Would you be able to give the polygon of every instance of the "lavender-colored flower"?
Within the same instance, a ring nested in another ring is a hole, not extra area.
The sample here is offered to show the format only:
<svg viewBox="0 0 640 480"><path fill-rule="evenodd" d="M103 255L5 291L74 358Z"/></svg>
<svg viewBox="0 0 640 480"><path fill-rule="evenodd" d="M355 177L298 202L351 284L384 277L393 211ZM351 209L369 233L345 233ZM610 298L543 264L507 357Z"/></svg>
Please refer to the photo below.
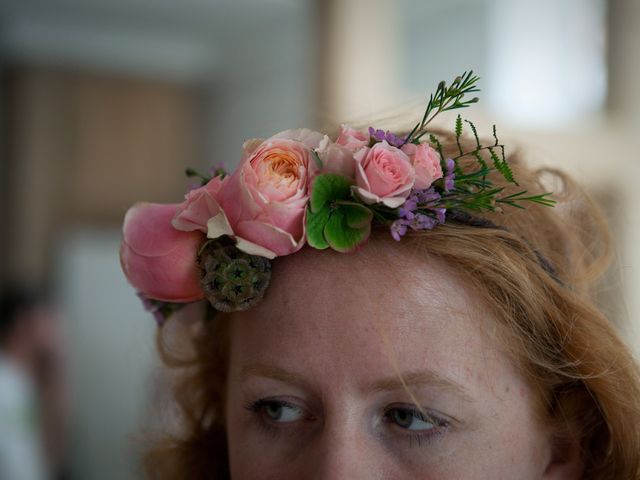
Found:
<svg viewBox="0 0 640 480"><path fill-rule="evenodd" d="M409 197L401 207L399 208L398 213L400 217L409 220L413 220L415 216L416 211L418 207L417 204L417 199Z"/></svg>
<svg viewBox="0 0 640 480"><path fill-rule="evenodd" d="M448 192L454 188L455 174L455 161L449 158L446 162L446 175L444 178L444 188L445 192Z"/></svg>
<svg viewBox="0 0 640 480"><path fill-rule="evenodd" d="M376 129L370 126L368 130L371 138L378 142L386 140L389 145L399 148L406 142L406 137L399 137L389 131L385 131L381 129Z"/></svg>
<svg viewBox="0 0 640 480"><path fill-rule="evenodd" d="M434 228L438 224L437 220L427 215L421 213L417 213L413 222L411 226L414 230L430 230Z"/></svg>
<svg viewBox="0 0 640 480"><path fill-rule="evenodd" d="M376 129L373 127L369 127L368 131L371 138L372 138L376 141L380 142L384 140L385 138L385 133L384 131L380 129Z"/></svg>
<svg viewBox="0 0 640 480"><path fill-rule="evenodd" d="M392 237L397 241L400 241L401 237L406 234L407 230L408 221L404 219L399 219L394 221L391 225L390 229Z"/></svg>
<svg viewBox="0 0 640 480"><path fill-rule="evenodd" d="M439 224L444 224L445 222L446 212L446 208L440 207L436 208L431 208L431 210L435 212L436 216L436 218Z"/></svg>
<svg viewBox="0 0 640 480"><path fill-rule="evenodd" d="M431 204L436 202L441 199L441 195L436 191L434 187L429 187L428 189L420 190L416 191L415 194L419 202L425 204Z"/></svg>

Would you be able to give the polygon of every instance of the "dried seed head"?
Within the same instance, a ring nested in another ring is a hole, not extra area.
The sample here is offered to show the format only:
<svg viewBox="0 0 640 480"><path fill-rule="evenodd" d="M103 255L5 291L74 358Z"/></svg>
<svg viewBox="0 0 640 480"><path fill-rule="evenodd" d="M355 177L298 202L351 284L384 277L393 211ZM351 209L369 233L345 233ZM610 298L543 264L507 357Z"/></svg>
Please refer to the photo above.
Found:
<svg viewBox="0 0 640 480"><path fill-rule="evenodd" d="M201 271L201 285L206 297L214 308L219 311L228 312L245 310L254 306L261 300L269 284L271 273L271 264L268 258L248 254L237 249L234 245L221 241L215 240L206 242L200 250L198 261Z"/></svg>

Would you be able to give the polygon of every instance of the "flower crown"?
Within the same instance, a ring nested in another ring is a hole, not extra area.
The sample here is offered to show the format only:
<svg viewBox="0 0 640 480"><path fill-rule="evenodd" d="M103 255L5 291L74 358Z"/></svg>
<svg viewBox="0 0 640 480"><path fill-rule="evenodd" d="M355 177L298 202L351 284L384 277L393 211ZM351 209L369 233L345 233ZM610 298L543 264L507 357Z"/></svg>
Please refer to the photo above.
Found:
<svg viewBox="0 0 640 480"><path fill-rule="evenodd" d="M429 123L442 112L466 108L479 100L468 95L477 91L478 78L470 70L449 83L441 82L430 96L423 116L408 134L401 135L371 127L365 132L342 125L335 141L321 133L304 128L281 132L267 139L253 139L245 142L239 166L231 174L218 167L204 175L190 169L185 173L200 180L180 204L136 204L127 212L124 222L124 238L120 253L123 272L159 321L185 304L207 299L214 310L227 312L247 309L259 302L268 286L271 272L270 259L294 253L306 244L317 249L330 248L339 252L353 252L367 241L374 222L388 227L392 237L398 241L409 231L432 229L448 221L473 218L477 213L498 211L501 204L522 208L522 203L531 202L547 206L555 205L549 193L530 195L525 190L503 196L504 186L493 184L488 175L495 170L505 182L517 185L494 127L492 143L481 143L475 124L457 115L453 132L458 150L454 156L447 157L438 136L428 130ZM461 140L466 125L476 142L465 150ZM461 159L466 157L473 160L463 169Z"/></svg>

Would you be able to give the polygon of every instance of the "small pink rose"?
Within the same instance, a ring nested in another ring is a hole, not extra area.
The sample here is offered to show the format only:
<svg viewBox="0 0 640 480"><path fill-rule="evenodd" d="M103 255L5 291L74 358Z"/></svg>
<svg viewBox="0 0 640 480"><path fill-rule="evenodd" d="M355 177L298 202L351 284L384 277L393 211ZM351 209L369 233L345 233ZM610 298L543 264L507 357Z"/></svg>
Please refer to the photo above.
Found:
<svg viewBox="0 0 640 480"><path fill-rule="evenodd" d="M284 131L261 142L255 141L245 144L245 152L240 165L232 175L223 183L216 197L223 212L208 221L208 238L214 238L226 234L234 237L238 248L248 253L272 258L293 253L301 248L305 241L304 213L308 198L308 179L311 162L311 150L318 147L324 135L307 129Z"/></svg>
<svg viewBox="0 0 640 480"><path fill-rule="evenodd" d="M359 149L368 146L370 141L370 137L368 133L362 132L354 129L343 124L340 128L340 131L335 143L343 146L354 152Z"/></svg>
<svg viewBox="0 0 640 480"><path fill-rule="evenodd" d="M409 143L401 148L409 157L415 170L416 178L414 188L419 189L425 189L430 187L433 182L443 176L439 153L429 145L425 143L417 145Z"/></svg>
<svg viewBox="0 0 640 480"><path fill-rule="evenodd" d="M355 177L355 161L353 152L348 148L331 141L328 136L325 136L316 151L316 153L322 165L320 166L316 164L316 159L312 162L310 170L311 171L310 182L317 174L332 173L338 174L353 180Z"/></svg>
<svg viewBox="0 0 640 480"><path fill-rule="evenodd" d="M370 147L366 147L355 153L356 167L356 184L351 188L366 204L381 203L391 208L397 208L406 200L414 184L415 178L415 171L408 156L398 148L389 145L385 140Z"/></svg>
<svg viewBox="0 0 640 480"><path fill-rule="evenodd" d="M200 276L197 265L197 250L205 238L199 231L187 232L177 230L170 224L178 208L177 204L162 204L138 203L129 209L125 217L123 229L123 239L120 250L120 260L124 274L133 287L149 298L169 302L185 303L199 300L204 297L200 284Z"/></svg>
<svg viewBox="0 0 640 480"><path fill-rule="evenodd" d="M185 196L185 200L178 208L172 222L173 227L182 231L190 231L199 230L207 234L207 224L209 219L219 214L221 210L216 197L225 179L218 177L214 177L205 185L189 192Z"/></svg>

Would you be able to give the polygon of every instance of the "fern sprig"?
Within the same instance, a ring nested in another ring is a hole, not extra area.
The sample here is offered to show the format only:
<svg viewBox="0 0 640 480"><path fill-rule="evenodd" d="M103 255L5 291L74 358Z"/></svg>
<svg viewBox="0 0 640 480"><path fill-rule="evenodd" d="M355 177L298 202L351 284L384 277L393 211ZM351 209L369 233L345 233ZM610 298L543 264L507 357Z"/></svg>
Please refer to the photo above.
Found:
<svg viewBox="0 0 640 480"><path fill-rule="evenodd" d="M430 122L441 113L447 111L457 109L466 108L473 104L478 102L478 98L474 97L469 99L466 97L471 93L480 91L477 85L479 77L473 74L473 71L468 71L457 77L448 85L443 80L438 84L435 93L431 94L421 121L416 124L407 137L404 143L419 142L420 138L427 133L425 129Z"/></svg>

